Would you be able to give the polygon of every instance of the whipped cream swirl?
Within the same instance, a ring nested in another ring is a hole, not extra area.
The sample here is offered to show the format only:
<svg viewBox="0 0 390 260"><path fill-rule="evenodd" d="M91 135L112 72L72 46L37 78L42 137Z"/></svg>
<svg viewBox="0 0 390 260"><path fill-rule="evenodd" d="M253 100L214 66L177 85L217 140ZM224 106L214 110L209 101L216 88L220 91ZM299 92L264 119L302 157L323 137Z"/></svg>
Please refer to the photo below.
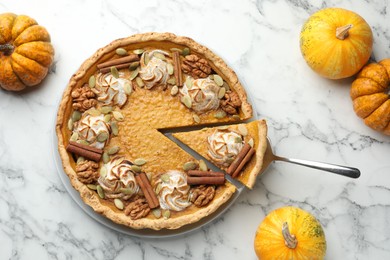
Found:
<svg viewBox="0 0 390 260"><path fill-rule="evenodd" d="M76 124L76 126L73 131L78 134L78 139L87 141L91 146L101 149L108 143L111 130L111 127L104 120L104 115L94 116L89 115L88 113L84 113L82 117ZM102 133L106 133L108 138L104 142L100 142L97 140L97 136Z"/></svg>
<svg viewBox="0 0 390 260"><path fill-rule="evenodd" d="M218 93L220 88L214 81L209 78L201 78L193 80L192 87L188 87L187 84L184 84L183 88L180 90L182 95L189 95L192 101L192 108L195 112L200 113L204 113L208 111L218 109L220 105L220 101L218 97Z"/></svg>
<svg viewBox="0 0 390 260"><path fill-rule="evenodd" d="M105 105L117 105L121 107L126 103L127 99L127 95L125 91L125 85L128 84L131 86L131 82L128 79L124 78L124 73L119 72L119 78L115 78L110 72L105 74L99 73L96 78L96 87L91 89L97 96L97 100L101 102Z"/></svg>
<svg viewBox="0 0 390 260"><path fill-rule="evenodd" d="M243 141L243 137L239 134L235 132L231 131L226 131L216 130L213 134L208 137L208 154L213 161L217 164L221 166L228 167L244 146Z"/></svg>
<svg viewBox="0 0 390 260"><path fill-rule="evenodd" d="M161 50L155 50L151 52L144 52L141 57L140 61L141 69L139 73L140 78L144 81L146 89L150 89L156 86L160 85L165 86L169 77L167 66L167 62L161 59L154 56L154 53L159 53L168 56L170 55L168 53ZM148 55L149 62L145 65L145 55Z"/></svg>
<svg viewBox="0 0 390 260"><path fill-rule="evenodd" d="M135 179L135 174L131 169L131 165L129 161L125 160L124 157L114 157L106 164L102 166L106 168L107 172L106 176L100 176L98 180L99 185L103 188L106 197L112 199L119 198L124 200L128 200L135 194L139 191L139 187Z"/></svg>
<svg viewBox="0 0 390 260"><path fill-rule="evenodd" d="M186 175L180 171L172 170L164 174L170 177L165 182L160 179L156 183L156 185L161 185L161 188L158 194L161 209L167 209L175 211L181 211L191 205L188 198L190 187L187 183Z"/></svg>

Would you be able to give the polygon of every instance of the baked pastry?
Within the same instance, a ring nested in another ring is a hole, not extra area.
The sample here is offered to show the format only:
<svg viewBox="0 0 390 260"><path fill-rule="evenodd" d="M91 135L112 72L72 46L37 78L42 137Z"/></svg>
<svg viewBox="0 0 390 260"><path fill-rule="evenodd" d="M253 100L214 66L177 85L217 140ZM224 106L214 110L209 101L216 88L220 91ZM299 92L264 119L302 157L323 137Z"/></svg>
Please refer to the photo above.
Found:
<svg viewBox="0 0 390 260"><path fill-rule="evenodd" d="M252 117L252 108L247 99L246 94L235 73L217 56L213 52L189 38L167 33L147 33L116 40L98 51L90 58L86 60L72 77L63 95L57 115L56 131L58 139L58 148L65 172L85 203L114 222L138 229L147 228L156 230L163 229L175 229L187 224L193 223L212 213L227 201L235 191L235 187L226 181L223 174L208 171L203 162L199 162L162 134L159 130L164 129L221 123L238 122Z"/></svg>
<svg viewBox="0 0 390 260"><path fill-rule="evenodd" d="M267 126L265 120L258 120L247 123L214 127L209 127L198 130L186 132L174 133L173 136L186 145L213 163L218 167L226 171L249 188L253 188L256 178L262 167L264 154L267 147ZM242 164L242 168L238 168L240 160L244 160L246 154L248 163ZM244 149L246 145L249 149Z"/></svg>

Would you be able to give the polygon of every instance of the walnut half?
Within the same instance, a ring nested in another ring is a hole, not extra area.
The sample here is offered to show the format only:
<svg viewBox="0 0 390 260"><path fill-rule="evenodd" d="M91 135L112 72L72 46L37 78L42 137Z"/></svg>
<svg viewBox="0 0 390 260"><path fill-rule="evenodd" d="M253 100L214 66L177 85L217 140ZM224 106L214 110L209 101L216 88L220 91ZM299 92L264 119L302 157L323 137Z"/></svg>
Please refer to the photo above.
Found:
<svg viewBox="0 0 390 260"><path fill-rule="evenodd" d="M97 104L97 102L95 98L95 94L87 84L84 85L79 87L78 87L72 91L71 95L73 99L73 102L72 106L74 110L79 110L77 111L83 112L93 107Z"/></svg>
<svg viewBox="0 0 390 260"><path fill-rule="evenodd" d="M134 201L128 204L123 212L127 215L133 220L139 219L149 214L150 210L150 208L145 198L139 198Z"/></svg>
<svg viewBox="0 0 390 260"><path fill-rule="evenodd" d="M96 182L100 175L97 169L99 168L99 164L95 162L87 160L85 160L76 165L76 173L79 181L80 181L85 184L89 184L95 182Z"/></svg>
<svg viewBox="0 0 390 260"><path fill-rule="evenodd" d="M206 205L214 198L215 192L215 187L213 186L209 186L201 185L192 189L190 200L190 201L198 207L202 207Z"/></svg>
<svg viewBox="0 0 390 260"><path fill-rule="evenodd" d="M236 92L228 91L225 95L223 99L221 101L221 107L226 113L231 114L236 114L238 113L237 109L241 107L242 103L237 93Z"/></svg>
<svg viewBox="0 0 390 260"><path fill-rule="evenodd" d="M207 60L201 58L194 54L186 55L182 63L182 70L196 79L197 78L204 78L208 76L211 72L212 69Z"/></svg>

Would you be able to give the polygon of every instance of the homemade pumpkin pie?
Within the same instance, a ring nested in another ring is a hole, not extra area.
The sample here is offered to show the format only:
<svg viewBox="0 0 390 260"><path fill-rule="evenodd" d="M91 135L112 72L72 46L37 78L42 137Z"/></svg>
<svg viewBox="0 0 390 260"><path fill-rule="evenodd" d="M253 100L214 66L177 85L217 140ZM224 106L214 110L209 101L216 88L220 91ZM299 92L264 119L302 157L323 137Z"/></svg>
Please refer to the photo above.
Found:
<svg viewBox="0 0 390 260"><path fill-rule="evenodd" d="M256 178L262 167L264 154L267 147L267 126L265 120L257 120L248 123L214 127L207 127L200 130L176 133L173 134L174 137L213 163L218 167L224 170L229 174L236 178L249 188L253 188ZM247 156L248 163L244 164L239 168L239 162Z"/></svg>
<svg viewBox="0 0 390 260"><path fill-rule="evenodd" d="M116 40L98 51L90 58L86 60L72 77L63 95L57 115L56 131L58 139L58 147L65 172L85 203L114 222L137 229L148 228L157 230L162 229L175 229L187 224L193 223L212 213L229 200L235 191L235 187L225 180L224 174L209 171L203 161L197 161L177 145L162 134L159 130L166 129L201 126L218 123L235 123L252 117L252 108L247 99L246 92L238 80L236 74L213 52L189 38L167 33L147 33Z"/></svg>

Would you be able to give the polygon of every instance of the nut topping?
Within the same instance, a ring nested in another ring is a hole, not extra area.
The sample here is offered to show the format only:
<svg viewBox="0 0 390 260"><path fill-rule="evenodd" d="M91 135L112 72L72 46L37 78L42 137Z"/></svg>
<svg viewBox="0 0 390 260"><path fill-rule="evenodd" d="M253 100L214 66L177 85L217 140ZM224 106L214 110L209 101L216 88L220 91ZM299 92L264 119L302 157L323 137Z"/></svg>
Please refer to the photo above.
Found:
<svg viewBox="0 0 390 260"><path fill-rule="evenodd" d="M196 55L194 55L196 54L186 55L182 63L182 70L196 79L199 78L204 78L208 76L211 72L212 69L207 60L200 58Z"/></svg>
<svg viewBox="0 0 390 260"><path fill-rule="evenodd" d="M235 92L227 91L225 95L223 100L221 100L221 107L226 113L231 114L237 114L237 109L242 106L241 105L242 103L237 93Z"/></svg>
<svg viewBox="0 0 390 260"><path fill-rule="evenodd" d="M201 185L192 189L191 195L190 197L190 201L198 207L202 207L206 205L214 198L215 192L215 187L213 186L209 186Z"/></svg>
<svg viewBox="0 0 390 260"><path fill-rule="evenodd" d="M76 173L78 178L82 183L86 184L90 184L96 182L100 175L97 169L99 168L99 164L95 162L87 160L85 160L76 165Z"/></svg>
<svg viewBox="0 0 390 260"><path fill-rule="evenodd" d="M73 103L72 106L74 110L79 110L77 111L83 112L93 107L97 104L97 102L95 98L96 96L95 94L87 84L84 85L80 87L78 87L72 91L71 95L73 99Z"/></svg>
<svg viewBox="0 0 390 260"><path fill-rule="evenodd" d="M124 211L126 215L130 216L131 219L134 220L144 217L149 214L150 210L149 206L145 198L139 198L127 205Z"/></svg>

